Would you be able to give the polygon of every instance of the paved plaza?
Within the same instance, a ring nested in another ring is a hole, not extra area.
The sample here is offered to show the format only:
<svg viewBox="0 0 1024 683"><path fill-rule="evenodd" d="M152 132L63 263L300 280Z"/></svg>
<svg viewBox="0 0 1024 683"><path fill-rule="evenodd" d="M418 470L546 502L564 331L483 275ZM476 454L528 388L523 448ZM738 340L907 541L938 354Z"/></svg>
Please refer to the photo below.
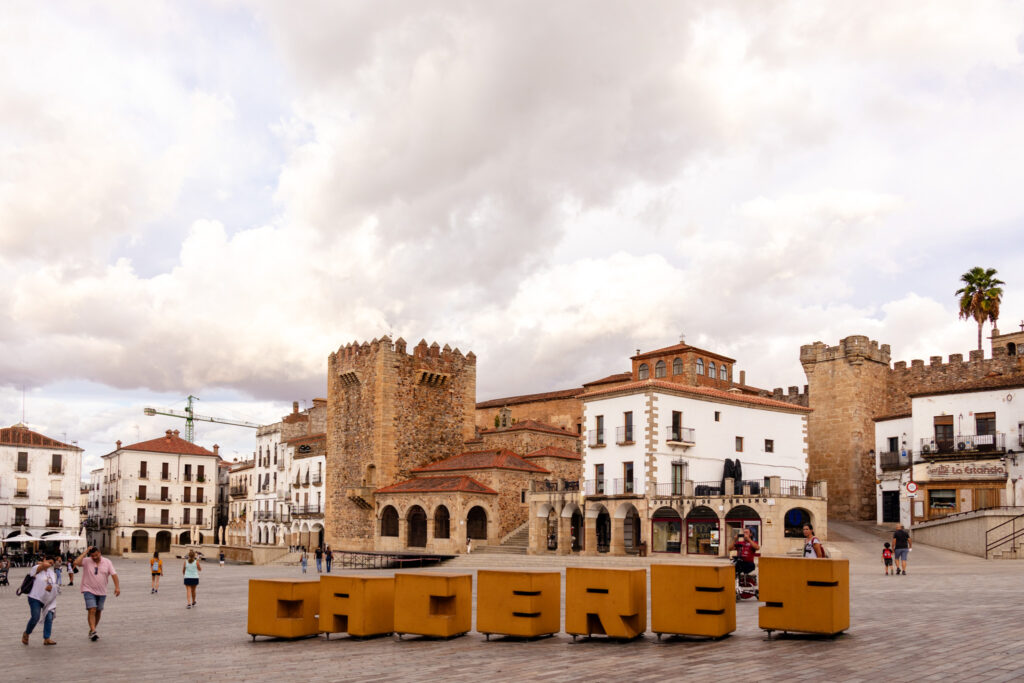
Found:
<svg viewBox="0 0 1024 683"><path fill-rule="evenodd" d="M247 578L300 576L298 567L204 566L196 609L186 610L179 561L166 558L164 586L157 596L150 595L147 565L141 561L115 560L123 586L121 598L109 597L97 643L88 642L83 602L75 586L60 595L54 630L55 647L43 647L41 623L27 648L19 640L29 613L24 598L15 597L14 588L0 589L0 633L2 680L212 680L216 681L298 679L381 681L488 680L526 679L655 681L660 680L880 680L1024 680L1024 607L1021 602L1024 562L985 560L920 545L911 553L909 576L883 576L880 558L882 535L866 525L832 523L830 547L851 561L851 630L835 640L793 637L768 641L757 627L757 603L745 602L737 605L737 632L720 641L657 640L653 633L627 644L599 639L574 641L566 634L531 642L485 639L477 632L448 641L382 638L358 641L339 636L287 642L261 639L253 643L246 633ZM477 555L456 560L444 569L472 572L479 568L562 568L567 565L646 566L651 560L624 558L544 558ZM11 578L19 582L24 570L13 570Z"/></svg>

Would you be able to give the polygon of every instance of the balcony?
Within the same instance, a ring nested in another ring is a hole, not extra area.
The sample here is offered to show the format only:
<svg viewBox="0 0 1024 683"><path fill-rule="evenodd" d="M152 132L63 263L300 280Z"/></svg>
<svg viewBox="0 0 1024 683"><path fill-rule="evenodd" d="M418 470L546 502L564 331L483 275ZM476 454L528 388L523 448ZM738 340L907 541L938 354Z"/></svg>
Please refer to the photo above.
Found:
<svg viewBox="0 0 1024 683"><path fill-rule="evenodd" d="M185 472L182 478L183 483L184 482L191 482L193 481L193 477L191 473L189 472Z"/></svg>
<svg viewBox="0 0 1024 683"><path fill-rule="evenodd" d="M49 469L49 475L64 475L64 470L63 466L59 466L55 467L51 465Z"/></svg>
<svg viewBox="0 0 1024 683"><path fill-rule="evenodd" d="M248 494L248 487L244 486L234 486L230 488L230 497L246 497Z"/></svg>
<svg viewBox="0 0 1024 683"><path fill-rule="evenodd" d="M670 426L665 428L665 437L669 446L676 446L689 447L695 445L695 430L692 428Z"/></svg>
<svg viewBox="0 0 1024 683"><path fill-rule="evenodd" d="M170 481L169 473L163 472L160 477L161 481Z"/></svg>
<svg viewBox="0 0 1024 683"><path fill-rule="evenodd" d="M311 504L309 505L301 505L293 506L291 514L294 517L304 517L319 516L323 515L323 505Z"/></svg>
<svg viewBox="0 0 1024 683"><path fill-rule="evenodd" d="M162 498L153 496L148 496L146 497L136 497L136 502L140 502L156 504L169 504L173 502L170 497L166 498Z"/></svg>
<svg viewBox="0 0 1024 683"><path fill-rule="evenodd" d="M20 517L16 516L14 519L14 525L16 526L29 525L27 517Z"/></svg>
<svg viewBox="0 0 1024 683"><path fill-rule="evenodd" d="M48 499L53 500L63 500L64 497L62 492L53 492L51 491L48 495Z"/></svg>
<svg viewBox="0 0 1024 683"><path fill-rule="evenodd" d="M30 468L27 464L25 465L20 465L16 466L15 471L17 473L28 473L30 472Z"/></svg>
<svg viewBox="0 0 1024 683"><path fill-rule="evenodd" d="M283 471L285 468L285 463L283 458L278 460L276 464L276 469L279 471Z"/></svg>
<svg viewBox="0 0 1024 683"><path fill-rule="evenodd" d="M920 453L925 458L983 454L983 453L1000 454L1005 453L1005 433L979 435L963 434L952 437L933 437L920 439Z"/></svg>
<svg viewBox="0 0 1024 683"><path fill-rule="evenodd" d="M29 495L27 490L17 490L14 494L15 499L16 498L28 498Z"/></svg>
<svg viewBox="0 0 1024 683"><path fill-rule="evenodd" d="M592 448L606 447L604 429L599 430L589 430L588 435L588 446Z"/></svg>
<svg viewBox="0 0 1024 683"><path fill-rule="evenodd" d="M254 515L255 519L259 521L271 521L273 518L273 513L269 511L257 511Z"/></svg>
<svg viewBox="0 0 1024 683"><path fill-rule="evenodd" d="M205 475L203 474L197 474L195 480L198 483L206 483L207 480Z"/></svg>
<svg viewBox="0 0 1024 683"><path fill-rule="evenodd" d="M139 479L148 480L148 474L149 476L148 470L140 470L138 476Z"/></svg>
<svg viewBox="0 0 1024 683"><path fill-rule="evenodd" d="M909 468L913 462L912 454L908 452L905 456L901 456L901 452L897 451L895 452L883 452L879 453L879 465L882 471L896 470Z"/></svg>
<svg viewBox="0 0 1024 683"><path fill-rule="evenodd" d="M616 432L616 441L617 445L629 445L634 443L634 430L633 426L623 426L621 427L617 427Z"/></svg>
<svg viewBox="0 0 1024 683"><path fill-rule="evenodd" d="M47 520L46 527L49 528L59 528L63 526L60 519L54 519L52 518Z"/></svg>
<svg viewBox="0 0 1024 683"><path fill-rule="evenodd" d="M318 473L311 476L311 484L314 486L321 486L323 483L323 476Z"/></svg>
<svg viewBox="0 0 1024 683"><path fill-rule="evenodd" d="M580 489L580 482L576 480L563 480L554 481L544 480L535 480L531 481L530 491L535 493L548 492L561 492L566 491L578 493Z"/></svg>

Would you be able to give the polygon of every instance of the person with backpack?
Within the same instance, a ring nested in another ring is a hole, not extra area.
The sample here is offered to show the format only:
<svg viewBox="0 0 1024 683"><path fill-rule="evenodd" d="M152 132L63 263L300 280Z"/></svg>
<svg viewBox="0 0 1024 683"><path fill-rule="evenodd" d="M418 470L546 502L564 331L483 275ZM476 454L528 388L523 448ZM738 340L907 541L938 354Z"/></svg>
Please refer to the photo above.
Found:
<svg viewBox="0 0 1024 683"><path fill-rule="evenodd" d="M803 533L805 540L803 558L823 558L827 557L823 546L818 538L814 534L813 526L809 523L803 524Z"/></svg>
<svg viewBox="0 0 1024 683"><path fill-rule="evenodd" d="M30 617L22 637L22 643L28 646L31 633L42 617L44 621L43 629L44 645L55 645L56 641L52 640L52 626L55 616L56 600L58 593L58 583L56 573L54 569L54 558L49 555L44 555L39 563L32 568L17 591L18 595L27 595L30 612Z"/></svg>
<svg viewBox="0 0 1024 683"><path fill-rule="evenodd" d="M157 594L160 580L162 573L162 561L159 557L159 552L155 551L150 561L151 571L151 594Z"/></svg>

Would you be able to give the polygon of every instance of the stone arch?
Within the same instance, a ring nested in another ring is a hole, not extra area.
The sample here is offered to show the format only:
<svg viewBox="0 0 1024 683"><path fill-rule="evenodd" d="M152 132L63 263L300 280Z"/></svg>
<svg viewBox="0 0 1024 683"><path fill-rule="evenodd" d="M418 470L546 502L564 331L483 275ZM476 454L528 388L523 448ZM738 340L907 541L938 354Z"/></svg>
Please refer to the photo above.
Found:
<svg viewBox="0 0 1024 683"><path fill-rule="evenodd" d="M723 540L731 546L744 527L750 528L753 535L754 540L760 543L761 539L761 527L762 519L759 513L752 508L746 505L737 505L730 509L725 516L725 520L726 526L730 529L731 537Z"/></svg>
<svg viewBox="0 0 1024 683"><path fill-rule="evenodd" d="M651 516L652 522L652 540L651 544L652 552L680 553L683 546L683 522L682 515L673 507L663 506L653 511Z"/></svg>
<svg viewBox="0 0 1024 683"><path fill-rule="evenodd" d="M567 518L571 518L574 513L579 513L581 508L575 503L568 503L564 505L561 511L561 516Z"/></svg>
<svg viewBox="0 0 1024 683"><path fill-rule="evenodd" d="M649 378L650 372L649 366L645 363L641 363L638 368L638 379L645 380Z"/></svg>
<svg viewBox="0 0 1024 683"><path fill-rule="evenodd" d="M554 509L555 509L553 505L549 503L545 503L538 507L536 516L539 518L547 518Z"/></svg>
<svg viewBox="0 0 1024 683"><path fill-rule="evenodd" d="M393 505L386 505L382 510L380 518L380 536L385 537L398 537L399 533L399 517L398 512Z"/></svg>
<svg viewBox="0 0 1024 683"><path fill-rule="evenodd" d="M184 531L179 535L178 544L181 545L190 545L191 540L190 531Z"/></svg>
<svg viewBox="0 0 1024 683"><path fill-rule="evenodd" d="M678 375L683 374L683 362L681 358L677 357L673 360L672 371L673 375Z"/></svg>
<svg viewBox="0 0 1024 683"><path fill-rule="evenodd" d="M627 550L632 550L637 548L642 541L642 531L640 515L634 504L628 501L623 501L616 507L614 524L621 527L621 531L617 535L621 535L623 548Z"/></svg>
<svg viewBox="0 0 1024 683"><path fill-rule="evenodd" d="M407 526L407 532L406 545L409 547L426 547L427 541L427 518L424 509L419 505L413 505L409 509L406 516Z"/></svg>
<svg viewBox="0 0 1024 683"><path fill-rule="evenodd" d="M708 506L697 506L690 510L686 518L686 545L688 554L713 555L719 555L720 541L721 522L716 512Z"/></svg>
<svg viewBox="0 0 1024 683"><path fill-rule="evenodd" d="M487 529L488 515L486 510L483 506L475 505L469 511L466 518L467 534L467 538L477 540L486 540L488 537Z"/></svg>
<svg viewBox="0 0 1024 683"><path fill-rule="evenodd" d="M790 538L803 538L803 533L802 528L804 524L811 524L812 528L815 522L812 514L809 510L799 507L793 507L786 511L783 519L784 523L784 536Z"/></svg>
<svg viewBox="0 0 1024 683"><path fill-rule="evenodd" d="M171 531L163 530L156 533L155 546L155 551L160 552L169 552L171 544Z"/></svg>
<svg viewBox="0 0 1024 683"><path fill-rule="evenodd" d="M617 519L625 519L630 513L630 511L636 512L637 510L631 501L623 501L616 507L614 517Z"/></svg>
<svg viewBox="0 0 1024 683"><path fill-rule="evenodd" d="M144 530L135 530L131 536L131 552L136 553L144 553L148 552L149 533Z"/></svg>
<svg viewBox="0 0 1024 683"><path fill-rule="evenodd" d="M667 371L667 363L663 360L659 360L655 365L655 378L665 378Z"/></svg>
<svg viewBox="0 0 1024 683"><path fill-rule="evenodd" d="M434 538L443 539L450 539L450 513L447 507L443 504L437 506L433 513L434 525Z"/></svg>

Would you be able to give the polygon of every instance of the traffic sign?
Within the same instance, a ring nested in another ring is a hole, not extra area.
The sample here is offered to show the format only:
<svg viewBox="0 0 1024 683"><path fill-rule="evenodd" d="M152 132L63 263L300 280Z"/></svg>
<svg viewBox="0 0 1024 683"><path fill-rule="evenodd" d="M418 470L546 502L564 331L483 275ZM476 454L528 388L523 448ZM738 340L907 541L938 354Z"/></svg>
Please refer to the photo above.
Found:
<svg viewBox="0 0 1024 683"><path fill-rule="evenodd" d="M918 486L915 482L911 481L906 484L906 489L909 494L914 494L918 490Z"/></svg>

